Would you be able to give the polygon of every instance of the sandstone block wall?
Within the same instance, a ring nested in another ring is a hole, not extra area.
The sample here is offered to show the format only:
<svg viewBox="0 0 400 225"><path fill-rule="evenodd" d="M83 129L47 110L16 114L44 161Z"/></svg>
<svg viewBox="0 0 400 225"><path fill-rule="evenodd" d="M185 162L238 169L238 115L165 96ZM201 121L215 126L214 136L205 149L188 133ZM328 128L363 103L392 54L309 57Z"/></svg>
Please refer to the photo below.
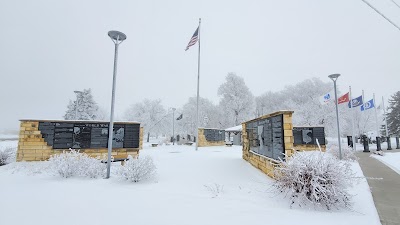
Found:
<svg viewBox="0 0 400 225"><path fill-rule="evenodd" d="M39 161L48 160L52 154L58 154L64 151L68 151L68 149L54 149L46 143L39 129L39 121L34 121L31 120L27 121L21 121L16 161ZM118 158L125 158L129 155L136 157L139 153L139 149L142 149L143 143L143 127L140 130L140 137L139 148L113 148L111 153L113 157ZM107 148L100 148L96 149L80 149L80 152L83 152L93 157L98 157L103 159L107 158L108 150Z"/></svg>
<svg viewBox="0 0 400 225"><path fill-rule="evenodd" d="M207 141L207 140L204 134L204 128L199 128L198 131L198 147L216 146L221 146L225 145L225 141Z"/></svg>
<svg viewBox="0 0 400 225"><path fill-rule="evenodd" d="M275 167L279 166L279 161L256 153L250 150L250 145L246 128L246 123L248 122L261 120L283 114L283 139L285 151L285 157L290 157L294 152L294 144L293 146L294 141L293 132L292 117L293 111L279 111L277 112L262 116L253 120L242 123L242 128L243 150L242 155L243 159L251 163L255 167L259 169L266 174L271 177L273 177Z"/></svg>

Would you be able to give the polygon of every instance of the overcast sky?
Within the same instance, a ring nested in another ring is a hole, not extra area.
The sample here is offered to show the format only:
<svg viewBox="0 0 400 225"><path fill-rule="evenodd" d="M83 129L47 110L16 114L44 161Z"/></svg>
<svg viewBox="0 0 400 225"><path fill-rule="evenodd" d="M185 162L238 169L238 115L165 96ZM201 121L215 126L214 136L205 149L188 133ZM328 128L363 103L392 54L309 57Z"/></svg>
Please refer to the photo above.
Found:
<svg viewBox="0 0 400 225"><path fill-rule="evenodd" d="M364 88L366 98L372 98L372 93L376 93L377 98L388 97L400 89L400 32L360 0L347 0L325 1L318 0L254 1L219 0L173 1L74 1L13 0L0 2L0 98L1 102L0 131L6 129L18 129L20 118L62 118L69 100L75 98L73 91L91 88L95 99L99 105L109 111L111 98L114 46L107 34L108 30L118 30L127 34L127 40L120 45L118 68L116 100L116 114L120 119L129 105L147 98L153 99L160 98L166 107L181 107L191 96L196 96L197 62L197 45L185 52L186 45L198 25L198 18L202 17L201 38L201 70L200 95L218 103L217 90L228 72L235 72L244 78L247 85L256 96L268 91L277 91L311 77L318 77L325 81L329 81L328 75L334 73L342 74L338 81L339 89L343 94L351 84L354 95L359 95ZM368 0L400 26L400 9L389 0Z"/></svg>

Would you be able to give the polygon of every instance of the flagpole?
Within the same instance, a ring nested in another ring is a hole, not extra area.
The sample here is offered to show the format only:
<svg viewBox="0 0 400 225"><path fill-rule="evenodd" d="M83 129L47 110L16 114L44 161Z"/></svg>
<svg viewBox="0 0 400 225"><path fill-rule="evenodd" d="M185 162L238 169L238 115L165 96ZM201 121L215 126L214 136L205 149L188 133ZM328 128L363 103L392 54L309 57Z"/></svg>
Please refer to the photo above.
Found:
<svg viewBox="0 0 400 225"><path fill-rule="evenodd" d="M196 122L196 146L195 150L197 151L198 150L199 136L198 138L199 124L199 90L200 72L200 32L201 18L199 18L198 36L198 44L199 48L198 49L198 71L197 88L197 105Z"/></svg>
<svg viewBox="0 0 400 225"><path fill-rule="evenodd" d="M352 97L351 86L349 86L350 107L352 119L352 137L353 147L353 151L356 151L355 131L354 114L352 103Z"/></svg>
<svg viewBox="0 0 400 225"><path fill-rule="evenodd" d="M386 112L384 103L384 99L382 95L382 104L384 115L385 123L385 127L386 137L389 137L388 132L387 120L386 116Z"/></svg>
<svg viewBox="0 0 400 225"><path fill-rule="evenodd" d="M376 126L377 131L376 135L377 147L378 147L378 139L380 142L379 133L379 126L377 114L375 97L375 93L373 93L373 101L375 114ZM378 150L380 149L376 149Z"/></svg>

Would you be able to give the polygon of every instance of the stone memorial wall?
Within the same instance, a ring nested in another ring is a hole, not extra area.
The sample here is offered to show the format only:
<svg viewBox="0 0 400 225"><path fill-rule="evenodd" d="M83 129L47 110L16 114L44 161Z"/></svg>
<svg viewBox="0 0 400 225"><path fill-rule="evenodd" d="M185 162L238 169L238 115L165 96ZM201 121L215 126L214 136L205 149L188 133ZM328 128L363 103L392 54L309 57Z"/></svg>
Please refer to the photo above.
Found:
<svg viewBox="0 0 400 225"><path fill-rule="evenodd" d="M60 153L64 150L68 150L69 148L76 149L95 157L105 158L108 151L108 128L109 124L107 122L93 121L74 121L52 120L21 120L17 157L17 161L37 161L49 159L50 155ZM117 158L124 158L129 155L136 156L142 147L143 139L143 128L141 128L139 123L127 122L115 122L114 126L112 155Z"/></svg>

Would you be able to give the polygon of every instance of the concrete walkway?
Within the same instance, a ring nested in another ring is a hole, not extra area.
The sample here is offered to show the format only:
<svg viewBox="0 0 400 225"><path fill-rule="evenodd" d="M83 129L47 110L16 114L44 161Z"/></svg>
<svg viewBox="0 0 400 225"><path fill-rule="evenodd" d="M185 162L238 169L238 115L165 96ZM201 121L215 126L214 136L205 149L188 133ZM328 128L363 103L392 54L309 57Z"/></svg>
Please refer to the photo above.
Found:
<svg viewBox="0 0 400 225"><path fill-rule="evenodd" d="M383 178L381 179L366 179L371 189L372 194L382 225L400 225L400 175L384 164L376 159L369 156L373 153L360 152L356 154L359 158L359 163L363 172L365 177L372 178ZM384 152L399 152L399 150L384 150Z"/></svg>

